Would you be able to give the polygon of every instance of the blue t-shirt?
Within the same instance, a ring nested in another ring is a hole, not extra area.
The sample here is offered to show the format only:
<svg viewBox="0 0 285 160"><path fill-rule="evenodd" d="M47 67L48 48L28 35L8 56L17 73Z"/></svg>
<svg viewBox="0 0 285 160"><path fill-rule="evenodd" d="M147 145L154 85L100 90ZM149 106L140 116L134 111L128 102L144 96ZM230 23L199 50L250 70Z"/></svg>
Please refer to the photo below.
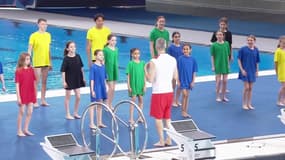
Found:
<svg viewBox="0 0 285 160"><path fill-rule="evenodd" d="M92 93L90 96L91 98L91 102L102 100L106 100L107 98L106 86L105 82L107 78L106 70L104 65L100 66L96 64L93 64L90 69L90 81L93 80L94 82L94 87L93 89L95 93L95 97L92 97Z"/></svg>
<svg viewBox="0 0 285 160"><path fill-rule="evenodd" d="M195 58L190 55L191 56L187 56L183 55L184 56L180 56L178 60L178 71L179 75L180 87L182 89L191 89L190 84L192 83L193 79L193 74L198 71L198 67Z"/></svg>
<svg viewBox="0 0 285 160"><path fill-rule="evenodd" d="M177 62L178 60L178 59L182 54L183 56L183 50L182 52L183 48L182 45L177 46L172 43L168 48L167 51L167 53L176 59Z"/></svg>
<svg viewBox="0 0 285 160"><path fill-rule="evenodd" d="M0 64L0 74L3 74L3 67L1 61Z"/></svg>
<svg viewBox="0 0 285 160"><path fill-rule="evenodd" d="M256 70L257 72L256 64L260 62L259 51L256 47L253 49L251 49L247 46L245 46L241 48L238 53L238 57L237 57L241 62L241 64L243 68L247 73L246 77L245 75L244 77L241 72L240 70L239 73L238 79L240 79L247 82L255 82L256 80Z"/></svg>

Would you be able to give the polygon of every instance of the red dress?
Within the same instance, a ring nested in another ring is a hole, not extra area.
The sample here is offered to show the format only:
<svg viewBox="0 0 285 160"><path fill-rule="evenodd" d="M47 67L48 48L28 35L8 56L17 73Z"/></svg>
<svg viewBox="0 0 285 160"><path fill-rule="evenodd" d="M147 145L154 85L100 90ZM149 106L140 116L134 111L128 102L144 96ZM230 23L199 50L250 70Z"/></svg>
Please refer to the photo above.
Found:
<svg viewBox="0 0 285 160"><path fill-rule="evenodd" d="M23 104L35 103L36 101L35 85L34 84L36 80L35 74L34 71L35 70L31 67L27 67L29 68L21 68L16 70L15 77L15 82L18 83L19 83L19 89L21 101L22 105Z"/></svg>

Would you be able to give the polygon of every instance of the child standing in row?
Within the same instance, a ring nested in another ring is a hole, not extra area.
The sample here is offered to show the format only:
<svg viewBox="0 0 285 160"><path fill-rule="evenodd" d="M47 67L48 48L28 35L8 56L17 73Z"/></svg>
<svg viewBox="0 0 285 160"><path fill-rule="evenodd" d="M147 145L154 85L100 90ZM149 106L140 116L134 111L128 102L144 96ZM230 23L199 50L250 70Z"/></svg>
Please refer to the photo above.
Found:
<svg viewBox="0 0 285 160"><path fill-rule="evenodd" d="M81 117L78 113L79 106L80 100L80 87L84 87L85 85L84 73L83 68L83 64L79 54L76 54L76 46L74 42L70 41L66 43L66 46L64 50L64 58L61 67L63 86L66 91L64 104L66 110L66 114L65 118L69 120L76 118L76 119L80 119ZM70 101L71 91L73 90L74 91L76 99L75 98L74 112L73 116L71 116L69 107Z"/></svg>
<svg viewBox="0 0 285 160"><path fill-rule="evenodd" d="M104 102L107 98L106 80L107 78L106 72L104 64L104 55L102 50L95 50L94 55L94 56L96 60L93 64L90 69L90 84L91 102ZM107 126L102 123L102 106L97 106L97 111L96 109L97 115L97 126L101 128L105 128ZM89 127L92 128L96 128L95 124L94 123L94 108L93 106L90 110L90 123Z"/></svg>
<svg viewBox="0 0 285 160"><path fill-rule="evenodd" d="M243 95L242 102L242 108L246 110L253 109L255 109L254 108L251 103L253 82L254 83L256 80L257 75L258 77L258 64L260 61L259 55L259 51L255 46L256 37L250 34L247 38L247 46L242 47L239 51L238 54L238 63L240 71L239 72L238 79L242 80L244 83Z"/></svg>
<svg viewBox="0 0 285 160"><path fill-rule="evenodd" d="M182 47L181 42L180 40L181 36L179 32L173 32L172 37L172 43L168 48L167 53L176 59L177 62L178 60L178 58L183 55ZM172 106L174 107L178 107L182 105L181 104L179 100L181 92L179 87L175 87L177 86L177 83L175 79L174 78L172 82L173 88L174 98Z"/></svg>
<svg viewBox="0 0 285 160"><path fill-rule="evenodd" d="M1 61L0 63L0 80L2 84L2 89L5 93L6 90L4 76L3 71L3 67Z"/></svg>
<svg viewBox="0 0 285 160"><path fill-rule="evenodd" d="M107 37L108 42L103 50L105 60L105 64L107 75L108 93L107 105L113 110L112 103L114 96L115 86L119 76L118 65L118 49L116 46L117 40L115 35L111 34Z"/></svg>
<svg viewBox="0 0 285 160"><path fill-rule="evenodd" d="M228 24L228 18L226 17L221 17L219 20L219 31L223 32L224 36L224 40L228 42L230 46L230 48L232 51L232 34L229 29ZM212 36L211 41L213 43L217 41L216 32L214 32ZM233 57L234 58L232 54L232 52L231 52L230 59L232 61L233 61Z"/></svg>
<svg viewBox="0 0 285 160"><path fill-rule="evenodd" d="M281 84L281 86L278 95L277 105L283 107L285 107L285 36L281 36L279 39L279 44L277 50L275 52L274 56L275 68L276 74L278 78L278 80Z"/></svg>
<svg viewBox="0 0 285 160"><path fill-rule="evenodd" d="M166 20L164 16L158 16L156 22L155 27L150 33L150 48L151 58L157 58L159 56L155 46L156 46L156 40L160 38L163 38L166 42L166 46L168 46L169 38L169 33L167 29L165 29Z"/></svg>
<svg viewBox="0 0 285 160"><path fill-rule="evenodd" d="M216 34L217 41L212 44L210 49L211 51L211 57L212 71L214 71L216 75L216 101L218 102L225 101L223 102L227 102L229 101L226 97L226 92L227 84L229 69L229 57L231 53L229 43L226 41L224 41L224 35L222 31L217 31ZM220 95L220 90L222 87L222 91Z"/></svg>
<svg viewBox="0 0 285 160"><path fill-rule="evenodd" d="M183 51L184 55L180 56L178 60L178 70L179 80L178 85L180 89L182 92L182 117L187 118L191 118L191 117L188 113L189 96L189 92L194 86L196 74L197 70L198 72L198 67L195 58L191 56L191 54L192 48L190 44L186 43L183 47Z"/></svg>
<svg viewBox="0 0 285 160"><path fill-rule="evenodd" d="M140 50L137 48L133 48L129 51L131 52L132 59L128 64L126 71L127 77L127 83L128 87L129 95L130 96L132 101L135 102L136 97L138 97L138 104L141 110L143 109L143 96L146 90L146 82L144 70L145 62L140 60ZM134 111L134 107L132 104L130 107L130 117L129 121L130 123L134 123L133 113ZM140 116L138 121L140 122L144 122L143 121Z"/></svg>
<svg viewBox="0 0 285 160"><path fill-rule="evenodd" d="M30 56L28 53L22 53L19 57L16 71L15 75L16 91L17 98L17 102L19 106L19 111L17 121L17 135L21 137L24 136L29 136L34 135L33 133L29 131L29 126L32 115L33 109L33 105L36 101L36 92L37 94L36 87L36 78L34 70L31 66L30 61L31 63ZM25 113L25 109L27 110L26 117L23 130L22 129L22 119Z"/></svg>

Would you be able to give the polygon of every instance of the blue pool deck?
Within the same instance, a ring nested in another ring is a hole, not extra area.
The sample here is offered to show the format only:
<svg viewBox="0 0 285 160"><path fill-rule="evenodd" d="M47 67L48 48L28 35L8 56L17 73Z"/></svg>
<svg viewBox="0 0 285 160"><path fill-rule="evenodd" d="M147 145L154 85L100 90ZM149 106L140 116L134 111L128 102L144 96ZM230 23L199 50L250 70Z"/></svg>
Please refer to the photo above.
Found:
<svg viewBox="0 0 285 160"><path fill-rule="evenodd" d="M276 97L280 85L277 81L275 75L269 76L261 76L254 85L253 94L253 104L256 109L251 111L246 111L241 108L242 81L235 79L229 80L229 87L230 93L227 95L231 102L225 103L217 103L215 100L215 84L213 81L197 82L194 89L190 94L190 104L189 111L199 128L216 136L215 141L227 140L269 135L281 134L285 133L285 127L276 116L280 114L280 107L276 107ZM76 120L68 121L64 119L63 92L57 91L48 91L49 98L47 99L51 106L49 107L41 107L34 110L30 128L35 134L35 136L23 138L16 137L16 119L18 108L13 98L6 102L1 102L0 113L0 121L2 134L0 140L0 153L4 159L10 160L19 159L28 160L49 159L38 144L43 141L46 135L60 134L69 132L73 133L82 145L80 130L79 132L80 121ZM144 100L144 113L148 125L149 139L148 137L147 149L153 149L152 145L158 140L153 119L149 115L151 88L148 88ZM115 94L114 103L124 99L128 99L127 91L123 89L125 84L120 84ZM89 105L89 95L85 92L89 89L83 89L83 93L81 98L80 113ZM181 108L172 108L172 120L182 120L181 114ZM121 136L120 142L128 141L129 136ZM71 107L74 102L72 97ZM231 75L232 78L237 75ZM107 122L108 118L103 120ZM231 149L228 154L231 154ZM5 99L8 100L7 96ZM122 145L127 145L123 143Z"/></svg>
<svg viewBox="0 0 285 160"><path fill-rule="evenodd" d="M276 116L280 113L280 108L275 105L278 91L280 86L273 71L264 71L254 85L253 94L253 104L256 109L252 111L245 111L241 109L241 104L242 82L236 79L237 74L231 74L228 87L230 91L229 95L230 103L219 103L215 102L215 85L213 76L199 77L194 89L190 94L190 103L189 112L193 117L199 128L215 135L217 141L223 140L280 134L285 133L285 127ZM64 90L55 90L47 92L48 102L52 105L49 107L41 107L34 110L30 128L37 135L30 137L22 138L16 137L16 120L18 109L15 101L16 95L1 95L0 100L0 126L1 130L0 147L0 151L1 159L10 160L20 159L23 160L48 160L49 158L40 147L39 143L44 141L44 136L54 134L72 132L81 144L82 143L79 130L80 122L79 120L68 121L64 119L64 109L63 105L64 97ZM48 24L74 28L87 29L94 25L92 19L88 18L32 11L18 10L0 10L0 18L4 18L31 22L35 22L37 18L42 17L48 19ZM106 20L106 25L110 27L114 33L127 35L147 37L153 25L135 24L124 22L110 21ZM212 32L190 30L186 29L168 28L171 32L177 29L183 35L182 40L194 43L208 45ZM147 146L148 149L153 148L152 144L156 142L158 138L154 126L154 120L149 115L149 106L151 91L149 87L144 98L144 113L146 117L149 128L149 138ZM276 49L277 40L275 39L258 37L257 44L260 50L265 51L272 52ZM128 99L126 88L126 84L119 84L115 96L115 103L123 99ZM238 48L245 45L246 36L238 35L233 35L233 47ZM88 88L83 88L82 93L80 112L89 104L89 99ZM172 108L172 120L178 120L182 119L180 115L180 108ZM128 137L120 137L123 139ZM228 154L232 154L230 150Z"/></svg>

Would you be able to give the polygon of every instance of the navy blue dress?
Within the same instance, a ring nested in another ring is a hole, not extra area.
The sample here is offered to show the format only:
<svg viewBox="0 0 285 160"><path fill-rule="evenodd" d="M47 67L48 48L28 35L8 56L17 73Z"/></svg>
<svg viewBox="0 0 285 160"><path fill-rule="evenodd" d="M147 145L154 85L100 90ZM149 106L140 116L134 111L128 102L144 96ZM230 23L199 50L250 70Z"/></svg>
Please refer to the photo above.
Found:
<svg viewBox="0 0 285 160"><path fill-rule="evenodd" d="M238 53L238 57L237 57L241 62L241 64L244 70L246 71L247 75L245 76L242 75L241 71L239 71L238 79L239 79L246 82L255 82L256 80L256 70L257 72L256 64L260 62L259 51L256 47L253 49L251 49L247 46L245 46L241 48Z"/></svg>
<svg viewBox="0 0 285 160"><path fill-rule="evenodd" d="M178 60L178 59L182 54L183 56L183 50L182 52L183 48L182 45L178 46L176 46L173 44L172 44L168 47L167 52L167 53L176 59L177 62Z"/></svg>
<svg viewBox="0 0 285 160"><path fill-rule="evenodd" d="M105 84L107 77L106 70L104 65L100 66L96 64L93 64L90 69L90 81L93 80L94 82L94 87L93 89L95 93L95 97L92 97L92 95L90 95L91 102L102 100L106 100L107 98L106 84Z"/></svg>
<svg viewBox="0 0 285 160"><path fill-rule="evenodd" d="M183 89L191 89L190 83L191 84L193 80L193 73L198 71L198 67L195 59L191 56L187 56L183 55L184 56L180 56L178 60L178 71L180 84L180 88Z"/></svg>

